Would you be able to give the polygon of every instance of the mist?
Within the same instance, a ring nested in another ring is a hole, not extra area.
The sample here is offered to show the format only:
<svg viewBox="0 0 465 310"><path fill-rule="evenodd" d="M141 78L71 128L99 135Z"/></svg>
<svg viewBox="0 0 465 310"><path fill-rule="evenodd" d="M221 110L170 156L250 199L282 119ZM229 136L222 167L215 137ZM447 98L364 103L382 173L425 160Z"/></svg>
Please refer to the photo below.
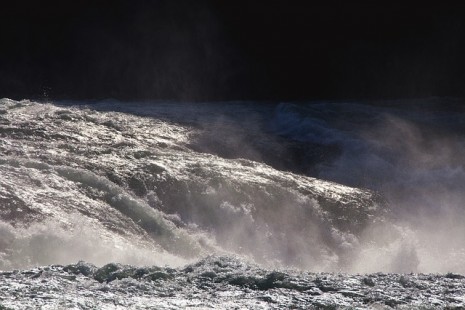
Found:
<svg viewBox="0 0 465 310"><path fill-rule="evenodd" d="M316 164L317 177L353 186L371 189L381 194L386 200L390 215L387 223L369 225L359 239L361 246L354 260L352 271L361 272L389 271L398 272L465 272L465 230L463 223L465 216L465 180L463 151L465 146L464 125L459 112L444 100L433 100L420 100L403 105L399 102L388 103L383 106L365 106L357 104L324 104L308 108L320 114L318 120L305 117L296 113L297 121L292 124L298 128L283 127L283 134L315 143L337 145L339 149L334 160L324 160ZM289 115L288 106L279 108ZM352 116L364 113L364 118Z"/></svg>
<svg viewBox="0 0 465 310"><path fill-rule="evenodd" d="M306 234L292 228L299 227L298 221L292 220L285 234L298 244L290 251L296 256L302 255L300 264L284 259L288 263L303 269L360 272L465 272L465 229L462 223L465 218L465 177L463 151L465 144L464 125L453 99L433 99L381 102L373 104L349 102L328 102L301 104L284 103L277 105L272 114L261 106L245 110L247 114L229 114L229 108L223 109L221 118L202 114L203 108L196 109L196 121L202 124L201 130L192 137L191 145L195 150L212 153L228 158L245 158L265 163L275 168L373 191L383 197L385 217L382 221L367 222L363 230L352 234L343 234L337 245L340 249L325 258L317 255L317 259L306 253L317 252L318 244L327 242L330 232L321 234L310 244ZM282 205L280 211L282 218L292 218L296 215L289 205ZM289 250L278 245L274 250L284 252ZM242 111L238 106L232 104L231 110Z"/></svg>
<svg viewBox="0 0 465 310"><path fill-rule="evenodd" d="M407 238L416 252L418 260L418 270L426 272L447 272L452 270L461 273L465 272L463 265L465 261L465 230L462 223L465 218L465 179L463 153L465 144L464 136L454 131L439 132L426 126L420 126L410 121L398 117L386 116L380 125L372 133L365 133L364 137L378 159L373 162L367 162L368 167L363 167L367 181L384 194L393 210L395 221L401 225L410 229L410 234Z"/></svg>

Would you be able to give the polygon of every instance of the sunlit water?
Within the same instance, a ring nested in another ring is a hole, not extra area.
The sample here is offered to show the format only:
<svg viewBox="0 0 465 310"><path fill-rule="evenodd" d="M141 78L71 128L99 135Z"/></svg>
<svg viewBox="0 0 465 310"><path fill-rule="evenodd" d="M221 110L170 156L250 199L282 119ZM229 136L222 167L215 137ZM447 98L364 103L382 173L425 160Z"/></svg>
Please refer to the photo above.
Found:
<svg viewBox="0 0 465 310"><path fill-rule="evenodd" d="M0 269L24 268L39 265L74 263L83 260L99 265L116 262L138 265L169 265L175 267L191 263L211 254L241 258L267 268L295 268L306 271L391 272L465 272L465 208L463 204L465 194L463 115L461 110L444 108L439 99L424 102L354 103L261 104L252 102L195 104L166 102L126 103L112 101L94 102L58 102L42 103L1 99L0 111Z"/></svg>

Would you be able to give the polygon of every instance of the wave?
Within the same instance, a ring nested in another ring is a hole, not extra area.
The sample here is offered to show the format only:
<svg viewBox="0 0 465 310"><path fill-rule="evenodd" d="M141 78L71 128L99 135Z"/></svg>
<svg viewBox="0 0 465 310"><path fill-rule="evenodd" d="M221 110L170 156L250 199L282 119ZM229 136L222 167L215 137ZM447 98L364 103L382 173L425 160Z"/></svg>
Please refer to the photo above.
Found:
<svg viewBox="0 0 465 310"><path fill-rule="evenodd" d="M2 235L6 236L0 243L0 268L15 268L41 264L68 264L81 259L98 264L117 262L140 265L160 262L177 266L210 254L237 255L262 265L278 268L291 267L316 271L338 271L363 272L384 270L413 271L423 268L461 270L460 237L456 240L456 264L437 265L438 258L427 261L430 251L424 248L415 229L396 218L401 214L391 204L392 199L377 187L373 190L346 186L335 182L337 177L327 177L330 181L291 172L273 165L273 161L286 154L295 142L326 147L336 143L341 152L331 156L331 162L312 162L321 176L337 170L342 175L356 169L347 160L345 170L335 168L352 150L367 150L368 140L357 130L338 124L324 115L337 115L335 105L301 105L283 104L273 107L252 103L217 103L190 105L186 103L126 104L115 102L79 103L42 103L2 99L0 107L0 172L0 214ZM353 120L363 108L355 106ZM229 146L235 152L221 151L223 145ZM276 156L265 155L273 149Z"/></svg>

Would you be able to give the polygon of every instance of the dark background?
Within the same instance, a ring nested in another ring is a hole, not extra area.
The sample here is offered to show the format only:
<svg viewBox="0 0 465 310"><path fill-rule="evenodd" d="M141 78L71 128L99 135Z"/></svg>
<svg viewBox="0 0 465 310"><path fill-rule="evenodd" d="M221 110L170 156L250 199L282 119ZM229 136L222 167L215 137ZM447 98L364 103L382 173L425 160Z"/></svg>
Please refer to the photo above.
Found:
<svg viewBox="0 0 465 310"><path fill-rule="evenodd" d="M287 1L216 1L212 0L116 1L46 1L15 1L7 5L3 2L0 11L0 97L47 99L84 99L115 98L124 100L163 99L188 100L232 100L239 99L272 100L398 98L440 96L464 97L465 93L465 12L462 6L453 2L438 2L435 6L425 4L382 2L327 1L323 4Z"/></svg>

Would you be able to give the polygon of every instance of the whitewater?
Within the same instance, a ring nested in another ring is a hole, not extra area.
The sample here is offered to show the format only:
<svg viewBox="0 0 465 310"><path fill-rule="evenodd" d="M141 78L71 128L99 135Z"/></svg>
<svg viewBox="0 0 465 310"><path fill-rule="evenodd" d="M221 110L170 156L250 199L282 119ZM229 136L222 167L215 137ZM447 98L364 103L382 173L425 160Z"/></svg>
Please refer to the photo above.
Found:
<svg viewBox="0 0 465 310"><path fill-rule="evenodd" d="M408 307L465 307L465 239L465 180L463 151L465 144L465 117L453 99L433 98L413 101L274 103L241 102L192 103L172 102L68 101L46 102L0 99L0 306L22 309L91 308L231 308Z"/></svg>

